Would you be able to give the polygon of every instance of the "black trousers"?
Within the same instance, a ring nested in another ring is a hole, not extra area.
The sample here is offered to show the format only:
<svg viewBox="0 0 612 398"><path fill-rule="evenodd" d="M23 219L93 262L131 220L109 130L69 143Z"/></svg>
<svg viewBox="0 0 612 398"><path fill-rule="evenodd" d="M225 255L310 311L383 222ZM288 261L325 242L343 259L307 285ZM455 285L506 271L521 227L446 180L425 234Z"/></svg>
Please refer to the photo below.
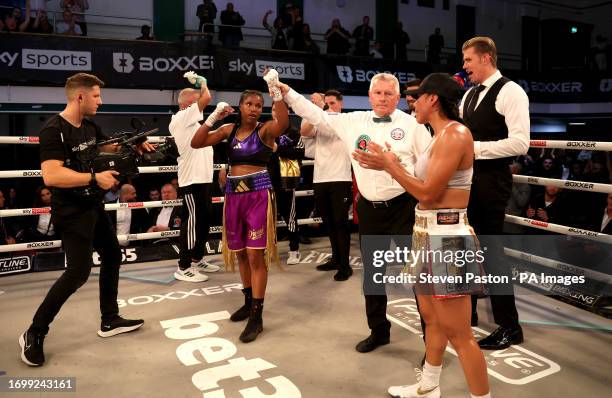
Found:
<svg viewBox="0 0 612 398"><path fill-rule="evenodd" d="M86 207L72 206L64 206L52 209L52 221L61 239L66 255L66 270L54 284L39 307L34 316L31 329L45 334L49 331L49 326L63 305L72 294L87 281L93 264L92 253L94 248L100 256L101 262L99 281L99 296L102 321L109 321L118 315L117 296L118 292L119 272L122 256L116 236L116 232L102 203Z"/></svg>
<svg viewBox="0 0 612 398"><path fill-rule="evenodd" d="M349 268L350 236L350 228L348 222L348 211L352 202L352 182L348 181L317 183L313 185L316 204L324 223L328 230L332 252L332 262L339 265L342 268Z"/></svg>
<svg viewBox="0 0 612 398"><path fill-rule="evenodd" d="M295 197L295 189L285 189L280 188L275 189L277 209L280 216L287 224L290 251L299 251L299 228L297 223Z"/></svg>
<svg viewBox="0 0 612 398"><path fill-rule="evenodd" d="M503 229L506 206L510 197L512 188L512 176L508 166L503 164L494 166L479 165L477 160L474 169L474 173L468 208L468 218L476 233L483 247L487 247L487 253L484 266L486 272L498 275L506 275L511 279L511 270L505 259L502 245L499 238L493 239L495 235L503 235ZM506 328L519 328L518 314L513 294L491 294L490 297L495 323ZM472 295L472 309L475 314L477 297ZM513 289L511 284L505 289Z"/></svg>
<svg viewBox="0 0 612 398"><path fill-rule="evenodd" d="M199 261L203 257L205 250L205 245L208 238L210 226L210 221L212 217L212 204L211 199L212 183L205 183L201 184L194 184L178 188L183 198L182 215L182 220L179 241L179 268L186 269L191 266L192 259Z"/></svg>
<svg viewBox="0 0 612 398"><path fill-rule="evenodd" d="M359 229L360 239L367 235L383 235L390 238L394 235L411 235L414 223L414 208L417 202L407 193L396 198L388 207L373 207L372 203L361 197L358 202ZM374 335L383 337L389 335L391 324L386 318L387 298L384 286L378 285L373 289L372 282L375 273L385 272L386 267L373 267L373 250L389 250L392 238L387 241L383 240L375 247L368 244L366 249L362 240L362 258L364 270L364 292L368 325ZM409 242L395 242L399 245L409 244Z"/></svg>

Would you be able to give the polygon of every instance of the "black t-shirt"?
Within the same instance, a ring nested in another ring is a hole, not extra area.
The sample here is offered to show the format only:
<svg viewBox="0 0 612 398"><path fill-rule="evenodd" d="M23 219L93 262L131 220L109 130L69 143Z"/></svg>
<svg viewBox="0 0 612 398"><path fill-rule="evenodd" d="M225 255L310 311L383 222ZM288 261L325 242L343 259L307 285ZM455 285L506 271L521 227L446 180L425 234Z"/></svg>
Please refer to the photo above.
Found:
<svg viewBox="0 0 612 398"><path fill-rule="evenodd" d="M57 114L46 122L40 133L40 159L41 163L47 160L59 160L64 161L64 166L78 172L90 172L88 165L98 153L96 142L108 139L103 135L99 126L87 119L83 119L81 126L77 128ZM52 206L88 204L100 202L104 193L100 188L98 193L89 198L85 199L76 192L85 187L71 188L57 188L53 187Z"/></svg>

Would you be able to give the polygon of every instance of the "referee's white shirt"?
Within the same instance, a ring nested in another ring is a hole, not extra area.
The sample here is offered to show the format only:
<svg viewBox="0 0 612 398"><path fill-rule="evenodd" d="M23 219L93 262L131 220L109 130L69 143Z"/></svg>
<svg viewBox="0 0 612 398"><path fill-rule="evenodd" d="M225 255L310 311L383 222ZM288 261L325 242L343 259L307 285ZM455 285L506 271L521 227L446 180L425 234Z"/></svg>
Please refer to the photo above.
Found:
<svg viewBox="0 0 612 398"><path fill-rule="evenodd" d="M213 182L213 151L212 147L206 147L197 149L191 148L191 141L200 126L199 122L203 119L203 112L200 112L197 103L193 103L189 107L179 110L172 118L169 127L169 131L174 138L180 155L177 160L178 164L178 181L180 188L194 184L209 183Z"/></svg>
<svg viewBox="0 0 612 398"><path fill-rule="evenodd" d="M313 128L313 135L312 139L315 143L314 148L314 160L313 183L321 183L343 181L347 181L352 182L351 167L351 161L350 156L346 153L345 144L335 133L329 132L320 126ZM308 122L303 120L302 125Z"/></svg>
<svg viewBox="0 0 612 398"><path fill-rule="evenodd" d="M415 162L418 155L425 151L431 140L431 137L425 126L418 124L415 118L397 109L390 116L392 121L388 123L375 123L372 118L377 116L373 111L363 111L335 114L329 114L312 103L294 90L290 90L285 99L295 112L309 123L320 129L334 133L343 141L345 150L350 155L356 149L361 140L372 141L384 147L386 142L390 144L394 152L399 155L402 163L407 172L413 175ZM351 161L360 193L366 199L370 201L387 201L407 191L385 171L379 171L361 168L351 155Z"/></svg>

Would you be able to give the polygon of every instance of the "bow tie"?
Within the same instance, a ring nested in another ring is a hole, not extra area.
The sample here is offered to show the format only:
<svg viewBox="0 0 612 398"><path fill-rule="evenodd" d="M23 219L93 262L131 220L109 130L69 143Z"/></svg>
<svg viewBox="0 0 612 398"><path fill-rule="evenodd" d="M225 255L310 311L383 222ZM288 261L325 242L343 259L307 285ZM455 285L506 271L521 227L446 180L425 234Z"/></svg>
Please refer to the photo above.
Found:
<svg viewBox="0 0 612 398"><path fill-rule="evenodd" d="M391 117L387 115L388 116L378 117L373 117L373 122L376 123L388 123L392 121Z"/></svg>

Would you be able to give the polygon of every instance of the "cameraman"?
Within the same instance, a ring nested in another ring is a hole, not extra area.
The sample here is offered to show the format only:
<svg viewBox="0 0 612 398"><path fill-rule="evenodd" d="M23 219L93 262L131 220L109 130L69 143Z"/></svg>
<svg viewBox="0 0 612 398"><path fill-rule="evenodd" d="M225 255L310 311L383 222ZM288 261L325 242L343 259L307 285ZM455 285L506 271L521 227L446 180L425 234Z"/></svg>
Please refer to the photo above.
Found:
<svg viewBox="0 0 612 398"><path fill-rule="evenodd" d="M93 117L101 103L100 89L105 84L95 76L79 72L67 79L65 87L68 105L61 113L50 118L40 131L40 155L42 175L45 185L53 187L51 207L52 220L61 238L66 256L66 270L51 288L34 316L31 326L19 338L22 361L31 366L41 366L44 362L43 341L53 320L66 300L87 281L93 264L92 257L93 248L100 254L101 262L99 281L100 291L101 328L98 332L99 337L107 337L139 329L145 321L124 319L118 315L117 295L119 278L119 269L122 256L115 232L102 202L104 191L109 189L116 181L117 171L92 172L91 162L100 151L111 152L119 149L118 145L97 147L95 143L106 139L97 125L85 117ZM146 142L139 145L139 150L153 150L152 146Z"/></svg>
<svg viewBox="0 0 612 398"><path fill-rule="evenodd" d="M177 160L178 164L178 177L179 193L183 200L183 217L179 239L180 257L177 271L173 274L176 279L189 282L204 282L209 278L200 272L216 272L221 268L204 260L204 251L209 232L212 210L211 193L213 177L213 148L209 147L195 149L191 147L191 139L200 127L200 123L203 119L203 109L207 106L211 99L206 83L202 82L199 91L191 88L183 89L179 94L178 100L179 110L172 118L169 127L169 131L174 138L180 155Z"/></svg>

